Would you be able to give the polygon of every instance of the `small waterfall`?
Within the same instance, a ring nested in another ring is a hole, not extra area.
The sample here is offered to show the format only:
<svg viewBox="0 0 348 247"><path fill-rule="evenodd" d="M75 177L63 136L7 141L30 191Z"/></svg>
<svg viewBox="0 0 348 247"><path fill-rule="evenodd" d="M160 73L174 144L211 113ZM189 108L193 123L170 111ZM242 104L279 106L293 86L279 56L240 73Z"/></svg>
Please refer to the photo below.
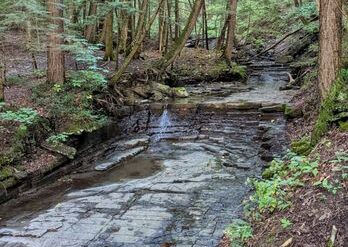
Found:
<svg viewBox="0 0 348 247"><path fill-rule="evenodd" d="M159 127L160 129L158 134L155 139L157 141L161 140L164 136L167 131L168 128L171 124L170 118L170 114L167 108L167 105L166 105L161 116L159 120Z"/></svg>

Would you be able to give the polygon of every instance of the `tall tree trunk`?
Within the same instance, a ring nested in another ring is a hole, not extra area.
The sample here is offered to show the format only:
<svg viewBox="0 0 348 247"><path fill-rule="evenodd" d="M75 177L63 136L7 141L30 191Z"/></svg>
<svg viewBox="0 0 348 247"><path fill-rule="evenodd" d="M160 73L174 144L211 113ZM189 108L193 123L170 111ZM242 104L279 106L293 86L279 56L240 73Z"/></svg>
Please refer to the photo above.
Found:
<svg viewBox="0 0 348 247"><path fill-rule="evenodd" d="M322 97L325 98L330 89L331 85L335 81L336 77L341 65L342 39L343 26L342 25L342 16L343 0L320 0L320 43L319 66L319 86L321 93Z"/></svg>
<svg viewBox="0 0 348 247"><path fill-rule="evenodd" d="M229 22L229 14L225 21L219 37L217 42L217 46L216 48L217 50L221 50L225 41L226 32Z"/></svg>
<svg viewBox="0 0 348 247"><path fill-rule="evenodd" d="M50 14L50 24L52 25L53 29L49 31L48 38L47 66L47 81L51 83L63 83L65 80L65 63L64 58L65 60L64 53L61 47L64 43L63 33L64 33L63 8L63 0L47 0L48 13Z"/></svg>
<svg viewBox="0 0 348 247"><path fill-rule="evenodd" d="M164 49L164 31L165 25L164 21L165 17L164 18L165 13L165 9L164 6L162 6L159 13L159 19L158 17L159 24L159 28L158 32L159 38L158 40L159 44L159 52L162 53Z"/></svg>
<svg viewBox="0 0 348 247"><path fill-rule="evenodd" d="M33 40L32 33L32 23L29 19L26 23L27 27L26 28L26 45L27 49L30 53L31 54L33 70L37 70L38 68L38 67L34 52Z"/></svg>
<svg viewBox="0 0 348 247"><path fill-rule="evenodd" d="M176 41L179 38L180 34L180 15L179 4L179 0L175 0L175 36L174 36Z"/></svg>
<svg viewBox="0 0 348 247"><path fill-rule="evenodd" d="M1 62L0 64L0 102L4 101L5 99L4 95L5 81L5 67Z"/></svg>
<svg viewBox="0 0 348 247"><path fill-rule="evenodd" d="M128 34L129 25L130 21L129 20L130 16L129 15L125 9L121 9L120 12L120 17L121 23L120 27L119 40L120 44L119 45L119 49L120 53L122 53L126 52L127 48ZM123 4L129 4L129 1L127 0L123 0Z"/></svg>
<svg viewBox="0 0 348 247"><path fill-rule="evenodd" d="M208 24L207 15L206 4L205 0L203 0L203 18L204 34L203 36L205 40L205 45L207 50L209 50L209 45L208 28Z"/></svg>
<svg viewBox="0 0 348 247"><path fill-rule="evenodd" d="M192 10L189 17L186 25L180 36L176 41L174 45L172 46L170 51L160 60L159 64L159 68L160 70L164 70L170 66L175 60L182 50L194 27L202 7L202 0L195 0Z"/></svg>
<svg viewBox="0 0 348 247"><path fill-rule="evenodd" d="M169 45L169 41L173 41L174 40L173 33L172 16L172 2L171 0L167 0L167 5L168 21L168 35L167 42Z"/></svg>
<svg viewBox="0 0 348 247"><path fill-rule="evenodd" d="M238 0L229 0L229 20L227 34L226 44L224 52L224 59L225 57L227 63L231 63L232 59L233 50L234 44L235 35L236 21L237 1Z"/></svg>
<svg viewBox="0 0 348 247"><path fill-rule="evenodd" d="M97 12L97 2L96 0L92 0L91 2L90 0L90 6L88 15L87 20L88 18L88 24L85 29L85 36L88 41L92 43L94 43L96 42L96 38L97 24L96 20L95 20Z"/></svg>
<svg viewBox="0 0 348 247"><path fill-rule="evenodd" d="M113 43L113 10L111 10L108 14L105 20L105 51L104 60L114 60Z"/></svg>

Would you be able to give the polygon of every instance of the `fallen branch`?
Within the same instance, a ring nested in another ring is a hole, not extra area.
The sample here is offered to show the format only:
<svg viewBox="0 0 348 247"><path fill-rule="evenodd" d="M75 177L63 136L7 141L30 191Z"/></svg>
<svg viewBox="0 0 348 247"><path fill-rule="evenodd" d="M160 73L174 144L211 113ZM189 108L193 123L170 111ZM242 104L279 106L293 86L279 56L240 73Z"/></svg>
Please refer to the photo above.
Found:
<svg viewBox="0 0 348 247"><path fill-rule="evenodd" d="M304 27L300 27L302 28L299 28L286 34L285 35L285 36L278 41L276 43L262 51L253 57L254 58L258 57L259 56L264 54L272 49L274 49L276 47L286 39L291 36L297 33L302 30L303 30ZM318 15L317 17L313 18L309 23L313 22L319 19Z"/></svg>

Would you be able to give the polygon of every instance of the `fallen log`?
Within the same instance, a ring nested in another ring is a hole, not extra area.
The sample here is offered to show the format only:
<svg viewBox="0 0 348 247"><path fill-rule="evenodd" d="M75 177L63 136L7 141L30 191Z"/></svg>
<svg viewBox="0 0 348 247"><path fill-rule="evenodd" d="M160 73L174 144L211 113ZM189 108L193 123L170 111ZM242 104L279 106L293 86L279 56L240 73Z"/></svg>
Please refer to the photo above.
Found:
<svg viewBox="0 0 348 247"><path fill-rule="evenodd" d="M302 28L299 28L286 34L285 35L284 37L279 40L274 44L257 54L252 58L260 57L258 56L262 55L278 46L281 43L286 39L291 36L297 33L302 30L303 30L304 27L300 27ZM319 18L317 15L316 17L309 21L309 23L313 22L319 19Z"/></svg>

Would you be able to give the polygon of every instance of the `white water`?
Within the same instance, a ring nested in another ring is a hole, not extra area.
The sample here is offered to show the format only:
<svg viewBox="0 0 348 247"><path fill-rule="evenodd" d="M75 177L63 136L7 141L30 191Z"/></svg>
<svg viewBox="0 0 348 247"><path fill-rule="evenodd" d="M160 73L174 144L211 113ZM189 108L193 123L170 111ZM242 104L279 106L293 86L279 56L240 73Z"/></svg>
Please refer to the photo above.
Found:
<svg viewBox="0 0 348 247"><path fill-rule="evenodd" d="M163 112L159 120L159 127L160 129L158 134L155 139L157 141L163 139L167 131L169 126L171 125L170 114L167 108L168 107L165 107Z"/></svg>

